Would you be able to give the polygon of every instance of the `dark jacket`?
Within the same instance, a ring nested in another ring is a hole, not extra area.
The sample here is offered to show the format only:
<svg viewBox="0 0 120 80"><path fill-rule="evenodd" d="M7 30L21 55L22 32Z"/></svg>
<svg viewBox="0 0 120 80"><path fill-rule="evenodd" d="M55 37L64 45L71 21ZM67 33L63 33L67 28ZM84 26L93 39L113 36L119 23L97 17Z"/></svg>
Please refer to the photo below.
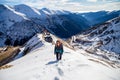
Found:
<svg viewBox="0 0 120 80"><path fill-rule="evenodd" d="M55 46L54 51L55 55L57 53L63 54L63 45L62 44L59 46Z"/></svg>

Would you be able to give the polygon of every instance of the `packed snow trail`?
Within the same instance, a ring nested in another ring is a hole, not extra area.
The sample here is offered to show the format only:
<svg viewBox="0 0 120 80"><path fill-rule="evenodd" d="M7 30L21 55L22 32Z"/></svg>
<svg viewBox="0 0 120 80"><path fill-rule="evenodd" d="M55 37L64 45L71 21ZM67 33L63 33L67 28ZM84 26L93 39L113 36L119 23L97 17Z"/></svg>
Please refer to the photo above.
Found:
<svg viewBox="0 0 120 80"><path fill-rule="evenodd" d="M56 57L54 54L54 45L51 44L44 41L41 34L37 34L37 35L33 37L33 38L29 40L25 46L25 48L31 48L31 49L30 53L25 56L14 61L8 64L9 65L13 65L12 67L5 69L0 70L0 80L9 80L7 79L16 80L74 80L81 80L79 79L86 80L119 80L120 78L119 73L120 75L120 69L116 69L104 66L104 65L91 61L89 61L90 57L87 57L81 54L82 53L86 53L85 52L81 50L81 53L72 50L64 46L64 50L63 57L61 61L56 61ZM58 39L54 36L52 36L54 39L54 41Z"/></svg>
<svg viewBox="0 0 120 80"><path fill-rule="evenodd" d="M98 63L94 63L94 62L88 60L84 55L77 53L76 52L65 47L64 46L64 50L63 59L60 61L56 61L56 59L54 53L53 54L54 49L54 45L53 45L49 43L44 43L46 44L37 49L32 51L32 52L25 56L21 58L10 63L9 64L14 66L8 69L0 70L0 80L10 80L8 79L15 80L119 80L120 78L119 73L120 75L120 71L119 69L107 68L107 67L102 65Z"/></svg>

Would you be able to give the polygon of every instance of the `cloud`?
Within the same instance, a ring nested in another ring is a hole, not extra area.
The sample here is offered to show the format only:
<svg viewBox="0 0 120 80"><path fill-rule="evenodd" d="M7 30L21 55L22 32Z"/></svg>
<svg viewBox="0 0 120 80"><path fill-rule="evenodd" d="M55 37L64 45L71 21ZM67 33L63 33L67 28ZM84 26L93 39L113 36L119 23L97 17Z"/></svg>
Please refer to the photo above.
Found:
<svg viewBox="0 0 120 80"><path fill-rule="evenodd" d="M99 0L86 0L89 2L97 2Z"/></svg>
<svg viewBox="0 0 120 80"><path fill-rule="evenodd" d="M56 10L60 9L72 11L79 12L77 11L81 12L88 11L92 11L107 10L111 10L109 11L114 10L120 10L120 2L111 2L113 3L109 2L111 3L107 2L103 2L97 3L98 2L94 3L85 3L84 4L81 2L72 2L74 1L70 2L69 0L51 0L47 1L49 0L45 0L43 1L38 1L35 3L26 3L29 5L35 6L39 8L45 7L53 9L58 9ZM97 1L98 0L93 0L95 1L93 2ZM94 1L92 0L90 0L92 1Z"/></svg>
<svg viewBox="0 0 120 80"><path fill-rule="evenodd" d="M115 2L115 0L114 1L112 0L74 0L76 1L72 0L3 0L6 1L7 4L15 3L16 4L26 4L30 6L35 7L39 9L44 7L57 10L61 9L64 10L79 12L89 11L93 11L106 10L120 10L120 1L116 0L118 2ZM113 2L110 2L111 1Z"/></svg>

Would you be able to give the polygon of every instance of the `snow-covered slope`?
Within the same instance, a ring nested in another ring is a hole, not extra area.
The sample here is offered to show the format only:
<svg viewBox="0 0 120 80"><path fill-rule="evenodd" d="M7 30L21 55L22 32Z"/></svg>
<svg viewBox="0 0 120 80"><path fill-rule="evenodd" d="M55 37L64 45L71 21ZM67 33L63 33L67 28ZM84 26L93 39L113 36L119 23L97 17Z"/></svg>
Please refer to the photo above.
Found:
<svg viewBox="0 0 120 80"><path fill-rule="evenodd" d="M4 24L4 25L8 27L12 25L13 24L15 23L13 22L20 22L25 19L27 19L24 14L17 12L11 7L10 7L6 5L0 5L0 21L2 24L0 25ZM3 20L3 23L2 22Z"/></svg>
<svg viewBox="0 0 120 80"><path fill-rule="evenodd" d="M21 58L18 59L6 65L13 65L12 67L5 69L0 70L0 80L5 80L9 79L16 80L73 80L71 79L78 80L115 80L119 80L120 78L119 73L120 75L120 69L118 68L113 68L108 64L104 62L102 63L98 62L101 60L95 60L94 58L87 56L85 56L79 53L64 46L64 49L63 58L61 61L57 62L54 53L54 45L53 45L50 43L45 42L42 38L42 36L43 35L39 34L35 36L25 45L28 46L32 46L38 43L39 47L36 45L37 47L34 46L34 50L30 51L30 53ZM83 53L85 52L81 50L81 53ZM56 40L55 38L54 40ZM33 44L30 44L31 43Z"/></svg>
<svg viewBox="0 0 120 80"><path fill-rule="evenodd" d="M1 32L0 37L0 46L3 46L5 44L6 38L7 40L10 35L8 34L7 36L7 32L13 33L11 32L13 31L10 31L12 25L16 24L14 23L19 23L24 20L28 20L26 16L25 18L25 15L21 13L15 11L13 8L6 5L0 5L0 34ZM19 33L21 33L20 31Z"/></svg>
<svg viewBox="0 0 120 80"><path fill-rule="evenodd" d="M41 16L40 12L36 9L23 4L18 5L14 6L15 10L16 11L24 14L29 18L39 18Z"/></svg>
<svg viewBox="0 0 120 80"><path fill-rule="evenodd" d="M98 56L103 57L109 60L113 60L113 61L117 59L120 59L120 51L119 46L120 48L120 42L119 44L120 40L120 17L116 18L105 23L104 23L101 25L94 27L91 29L90 29L82 34L75 36L73 36L77 39L73 40L76 42L70 43L73 45L77 47L78 48L82 48L88 52L92 54L94 54Z"/></svg>

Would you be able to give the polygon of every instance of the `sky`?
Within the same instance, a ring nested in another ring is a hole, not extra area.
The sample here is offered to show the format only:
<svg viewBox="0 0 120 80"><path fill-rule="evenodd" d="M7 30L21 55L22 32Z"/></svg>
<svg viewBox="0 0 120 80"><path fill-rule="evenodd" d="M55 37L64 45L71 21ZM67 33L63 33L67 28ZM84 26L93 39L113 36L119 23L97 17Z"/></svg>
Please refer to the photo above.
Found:
<svg viewBox="0 0 120 80"><path fill-rule="evenodd" d="M25 4L30 6L33 7L40 9L45 7L50 9L57 10L66 10L76 12L83 12L96 11L105 10L109 11L116 10L120 10L120 0L0 0L0 4L4 4L13 6L14 5Z"/></svg>

